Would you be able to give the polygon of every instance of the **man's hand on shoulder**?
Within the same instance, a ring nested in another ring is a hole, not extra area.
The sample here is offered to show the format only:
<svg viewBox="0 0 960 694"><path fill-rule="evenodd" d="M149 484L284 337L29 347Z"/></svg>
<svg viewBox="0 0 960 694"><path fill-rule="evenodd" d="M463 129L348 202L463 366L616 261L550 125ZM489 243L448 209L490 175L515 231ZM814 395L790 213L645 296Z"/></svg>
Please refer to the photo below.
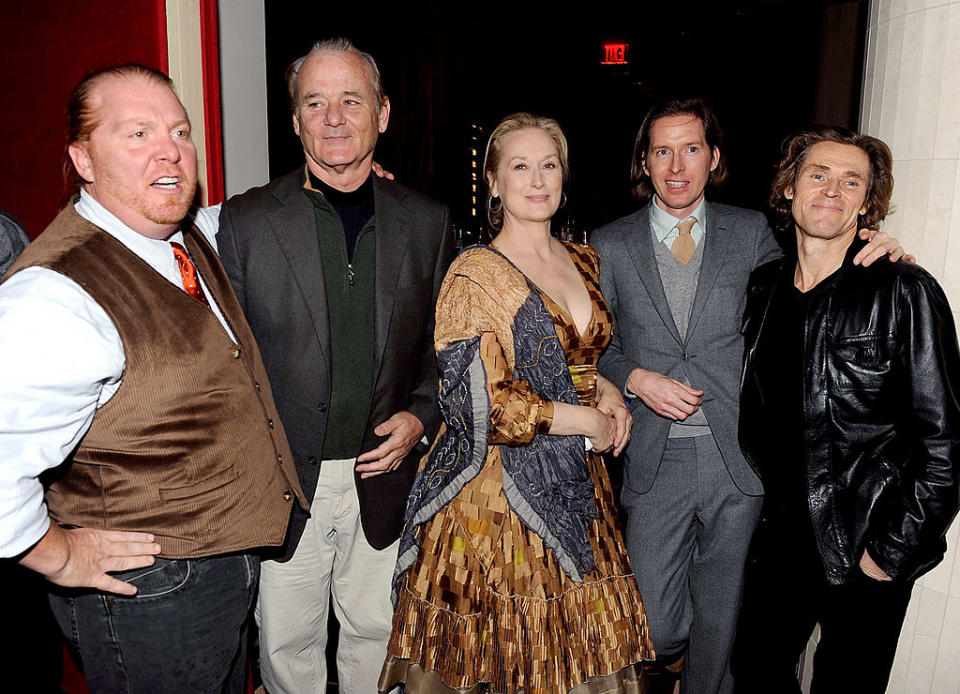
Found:
<svg viewBox="0 0 960 694"><path fill-rule="evenodd" d="M676 380L659 373L640 368L632 370L626 384L627 390L640 398L652 410L659 415L677 421L682 421L697 411L702 403L703 391L692 388Z"/></svg>
<svg viewBox="0 0 960 694"><path fill-rule="evenodd" d="M892 263L901 260L912 263L916 262L915 256L906 253L896 238L890 236L884 232L867 229L860 229L858 234L861 239L867 240L868 244L857 253L853 260L854 264L868 266L887 255Z"/></svg>
<svg viewBox="0 0 960 694"><path fill-rule="evenodd" d="M374 161L371 166L373 174L380 178L384 178L388 180L395 180L395 177L393 173L384 169L382 165Z"/></svg>
<svg viewBox="0 0 960 694"><path fill-rule="evenodd" d="M356 470L361 473L361 478L371 477L395 470L413 447L424 435L424 426L416 416L407 411L399 411L373 430L379 436L388 436L387 440L375 449L358 456Z"/></svg>
<svg viewBox="0 0 960 694"><path fill-rule="evenodd" d="M66 530L52 523L43 538L19 560L21 564L39 573L52 583L68 587L87 587L122 595L136 595L136 587L110 576L107 572L120 572L150 566L161 549L152 534L136 532L101 530L86 528Z"/></svg>

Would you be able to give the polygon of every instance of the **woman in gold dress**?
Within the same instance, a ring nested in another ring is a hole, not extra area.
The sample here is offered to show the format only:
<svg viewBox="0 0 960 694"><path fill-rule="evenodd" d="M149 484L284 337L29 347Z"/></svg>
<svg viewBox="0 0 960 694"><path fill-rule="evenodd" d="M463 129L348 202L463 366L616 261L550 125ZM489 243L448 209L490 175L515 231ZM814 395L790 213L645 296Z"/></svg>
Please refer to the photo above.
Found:
<svg viewBox="0 0 960 694"><path fill-rule="evenodd" d="M403 681L409 694L485 693L526 694L641 692L644 688L639 662L654 657L645 615L617 523L609 479L598 452L622 450L629 436L630 418L619 391L596 373L596 361L611 334L612 319L598 288L599 259L590 247L562 243L550 236L550 220L560 205L567 174L567 143L556 121L517 113L501 122L491 135L484 164L491 224L498 232L489 247L468 248L451 266L438 298L435 341L441 376L440 403L446 423L421 467L409 501L394 586L395 617L379 689L386 691Z"/></svg>

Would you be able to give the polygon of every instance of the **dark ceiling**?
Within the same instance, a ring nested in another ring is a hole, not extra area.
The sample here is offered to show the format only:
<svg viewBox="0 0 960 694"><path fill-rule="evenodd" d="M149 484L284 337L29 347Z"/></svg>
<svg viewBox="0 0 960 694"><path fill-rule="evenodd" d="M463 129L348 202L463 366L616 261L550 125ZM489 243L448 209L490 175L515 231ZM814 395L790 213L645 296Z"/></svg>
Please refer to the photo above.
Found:
<svg viewBox="0 0 960 694"><path fill-rule="evenodd" d="M488 3L484 4L424 2L382 5L358 2L350 9L273 0L266 3L268 89L272 177L302 163L302 152L291 129L283 76L287 63L306 52L315 39L343 34L378 60L392 107L390 127L378 146L377 157L403 181L449 203L460 220L468 214L470 123L476 123L488 130L511 111L527 110L558 118L570 141L572 175L569 207L580 225L592 227L631 210L627 182L633 139L645 110L654 102L674 96L704 96L712 102L725 129L732 176L728 187L714 197L762 209L783 137L813 121L817 103L838 99L848 125L856 125L860 88L832 89L822 56L840 49L850 52L849 81L859 86L866 3L769 0L733 2L577 3L574 11L560 11L555 4ZM604 42L628 43L628 65L602 65ZM854 24L836 21L842 11Z"/></svg>

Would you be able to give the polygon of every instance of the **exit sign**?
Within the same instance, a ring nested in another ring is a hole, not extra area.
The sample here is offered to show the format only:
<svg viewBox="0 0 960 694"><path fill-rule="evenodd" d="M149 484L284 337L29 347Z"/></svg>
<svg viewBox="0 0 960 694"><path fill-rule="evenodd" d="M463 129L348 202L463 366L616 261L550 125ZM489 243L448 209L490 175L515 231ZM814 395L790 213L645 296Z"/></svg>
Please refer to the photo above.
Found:
<svg viewBox="0 0 960 694"><path fill-rule="evenodd" d="M604 58L600 64L627 64L627 58L628 44L624 43L605 43L603 47Z"/></svg>

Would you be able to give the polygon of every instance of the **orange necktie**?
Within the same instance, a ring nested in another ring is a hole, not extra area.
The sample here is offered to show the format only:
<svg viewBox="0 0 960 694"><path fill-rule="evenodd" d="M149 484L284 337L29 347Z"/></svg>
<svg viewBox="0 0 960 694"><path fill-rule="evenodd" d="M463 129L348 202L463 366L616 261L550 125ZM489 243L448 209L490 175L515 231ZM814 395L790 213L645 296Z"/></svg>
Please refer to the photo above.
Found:
<svg viewBox="0 0 960 694"><path fill-rule="evenodd" d="M696 249L696 245L692 238L691 232L692 228L696 222L696 218L690 218L680 222L675 226L679 231L679 235L673 243L670 250L681 264L687 265L692 257Z"/></svg>
<svg viewBox="0 0 960 694"><path fill-rule="evenodd" d="M176 242L170 242L173 252L181 273L182 280L184 291L205 305L210 306L199 283L195 267L188 255L185 248L180 244Z"/></svg>

